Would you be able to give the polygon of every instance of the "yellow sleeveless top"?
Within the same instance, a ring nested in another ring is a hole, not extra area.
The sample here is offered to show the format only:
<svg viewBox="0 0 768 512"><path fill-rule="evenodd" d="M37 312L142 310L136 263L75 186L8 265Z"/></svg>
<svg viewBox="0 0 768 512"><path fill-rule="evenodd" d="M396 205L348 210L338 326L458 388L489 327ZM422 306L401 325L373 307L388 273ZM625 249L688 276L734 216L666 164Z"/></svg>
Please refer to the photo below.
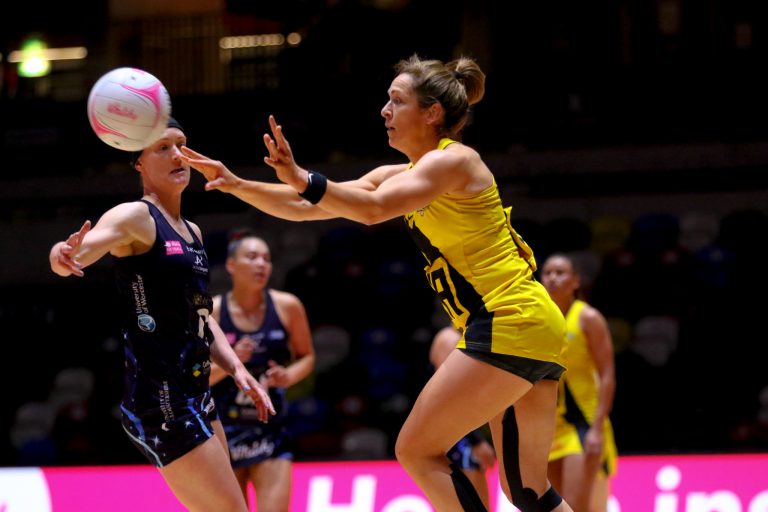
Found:
<svg viewBox="0 0 768 512"><path fill-rule="evenodd" d="M455 328L463 334L458 347L487 352L512 355L561 364L564 341L564 323L563 316L546 291L534 278L535 262L532 251L512 228L509 219L511 208L503 209L495 179L488 188L472 196L442 195L421 209L408 213L405 217L407 227L426 260L425 272L430 285L438 295ZM442 138L437 148L442 149L457 141Z"/></svg>
<svg viewBox="0 0 768 512"><path fill-rule="evenodd" d="M567 368L559 384L556 428L549 460L555 460L568 455L582 452L581 437L585 434L588 427L593 424L595 414L598 404L598 372L590 353L587 340L580 324L580 316L587 303L580 300L575 300L566 314L566 343L565 360ZM603 469L607 475L612 475L616 472L617 460L617 449L610 420L606 418L603 427L604 454Z"/></svg>
<svg viewBox="0 0 768 512"><path fill-rule="evenodd" d="M568 369L561 381L561 387L568 386L567 393L572 397L576 405L587 421L591 424L598 404L598 389L597 370L589 350L588 343L580 324L580 315L586 304L580 300L574 300L565 317L566 325L566 348L565 357ZM566 390L561 388L559 403L561 413L566 413L567 406L565 402Z"/></svg>

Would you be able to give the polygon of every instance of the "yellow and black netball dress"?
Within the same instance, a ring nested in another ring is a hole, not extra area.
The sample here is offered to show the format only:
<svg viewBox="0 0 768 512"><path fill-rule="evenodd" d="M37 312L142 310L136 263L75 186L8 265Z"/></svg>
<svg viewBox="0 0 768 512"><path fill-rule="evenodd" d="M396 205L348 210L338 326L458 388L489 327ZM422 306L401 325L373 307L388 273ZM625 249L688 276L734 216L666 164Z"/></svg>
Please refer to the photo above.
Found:
<svg viewBox="0 0 768 512"><path fill-rule="evenodd" d="M563 367L564 323L563 316L542 285L534 280L535 261L531 250L510 226L508 211L504 211L495 181L488 188L472 196L442 195L424 207L405 216L407 227L427 261L425 270L428 281L439 297L454 326L463 336L456 347L482 354L498 354L548 363L551 369L559 371L532 379L514 370L509 370L533 381L543 377L557 378ZM454 141L442 138L438 149L443 149Z"/></svg>
<svg viewBox="0 0 768 512"><path fill-rule="evenodd" d="M582 453L583 440L593 422L598 403L598 373L588 348L588 344L580 323L580 315L586 303L576 299L569 309L566 318L566 350L565 357L568 370L561 379L559 391L556 428L549 460L553 461L569 455ZM615 444L611 422L607 417L603 425L604 453L603 471L610 476L616 471L617 448Z"/></svg>

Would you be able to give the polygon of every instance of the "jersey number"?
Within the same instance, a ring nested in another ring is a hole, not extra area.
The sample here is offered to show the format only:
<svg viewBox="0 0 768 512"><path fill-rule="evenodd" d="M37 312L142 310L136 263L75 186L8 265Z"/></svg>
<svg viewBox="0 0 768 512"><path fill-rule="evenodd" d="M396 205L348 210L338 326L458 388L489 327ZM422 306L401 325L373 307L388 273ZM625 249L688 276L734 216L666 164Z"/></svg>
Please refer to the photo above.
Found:
<svg viewBox="0 0 768 512"><path fill-rule="evenodd" d="M205 338L205 328L207 325L210 312L207 308L198 308L197 311L199 317L198 326L198 337Z"/></svg>
<svg viewBox="0 0 768 512"><path fill-rule="evenodd" d="M438 267L428 273L430 285L440 298L446 311L453 320L465 314L466 310L459 303L454 293L448 276L444 267Z"/></svg>

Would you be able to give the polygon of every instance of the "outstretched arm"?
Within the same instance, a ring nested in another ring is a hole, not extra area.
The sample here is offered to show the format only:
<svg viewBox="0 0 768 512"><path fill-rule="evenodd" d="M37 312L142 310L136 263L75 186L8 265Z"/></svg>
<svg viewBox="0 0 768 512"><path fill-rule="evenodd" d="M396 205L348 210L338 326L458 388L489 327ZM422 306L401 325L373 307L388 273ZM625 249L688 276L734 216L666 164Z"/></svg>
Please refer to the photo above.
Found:
<svg viewBox="0 0 768 512"><path fill-rule="evenodd" d="M49 254L49 261L53 272L63 277L72 275L83 276L82 269L97 261L110 251L119 256L131 255L137 245L150 246L154 239L154 225L145 205L135 202L121 204L107 211L91 229L91 221L86 221L78 231L70 235L66 240L54 244Z"/></svg>
<svg viewBox="0 0 768 512"><path fill-rule="evenodd" d="M318 204L321 208L338 216L366 224L379 223L424 207L437 197L447 192L463 190L470 178L467 154L453 151L431 151L422 156L411 172L405 172L407 165L395 166L375 188L351 187L328 180L326 188ZM310 173L296 164L289 144L275 118L271 115L269 119L272 135L264 134L264 141L269 153L263 160L276 171L278 179L300 193L308 189Z"/></svg>
<svg viewBox="0 0 768 512"><path fill-rule="evenodd" d="M232 195L268 214L283 219L296 221L307 220L320 220L334 218L332 214L304 200L289 186L282 184L245 180L237 176L220 161L211 159L185 146L181 148L182 159L195 169L202 173L208 181L205 186L206 190L218 190Z"/></svg>
<svg viewBox="0 0 768 512"><path fill-rule="evenodd" d="M212 159L185 146L181 150L183 160L203 174L208 181L205 186L206 190L218 190L232 195L270 215L287 220L296 221L323 220L339 217L338 216L301 198L293 188L283 183L270 183L243 179L237 176L220 161ZM338 184L341 186L366 190L374 190L384 179L403 166L383 166L373 170L360 179Z"/></svg>

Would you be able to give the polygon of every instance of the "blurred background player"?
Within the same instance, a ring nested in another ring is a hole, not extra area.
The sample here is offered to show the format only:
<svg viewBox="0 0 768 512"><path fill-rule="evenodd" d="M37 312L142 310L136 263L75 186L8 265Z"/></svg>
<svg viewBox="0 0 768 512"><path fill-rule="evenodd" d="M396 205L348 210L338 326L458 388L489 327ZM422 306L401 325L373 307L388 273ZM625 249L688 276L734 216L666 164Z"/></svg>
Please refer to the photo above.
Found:
<svg viewBox="0 0 768 512"><path fill-rule="evenodd" d="M450 460L463 471L475 488L486 508L490 510L490 504L489 489L486 474L496 463L496 455L493 446L487 441L482 428L473 431L464 437L450 449L447 455ZM441 329L434 337L430 349L430 361L436 370L456 346L461 337L460 333L454 328L449 326Z"/></svg>
<svg viewBox="0 0 768 512"><path fill-rule="evenodd" d="M226 268L232 280L232 290L214 297L212 315L219 323L235 352L251 374L267 387L277 414L266 424L260 422L253 403L217 365L213 365L210 378L214 396L227 437L232 466L246 500L249 480L254 487L258 512L288 512L291 492L291 463L293 456L285 423L287 414L286 389L308 376L314 370L315 356L307 316L302 302L294 294L267 288L273 267L270 249L265 241L251 233L235 234L229 244Z"/></svg>
<svg viewBox="0 0 768 512"><path fill-rule="evenodd" d="M113 256L122 319L125 350L125 387L121 405L122 425L132 442L159 471L179 501L190 510L246 511L246 505L230 466L225 435L212 397L208 378L212 359L223 374L232 375L230 382L255 402L255 417L266 422L269 412L274 413L265 389L249 373L233 351L215 320L211 318L212 300L208 291L209 267L199 227L181 216L181 197L190 180L190 168L178 157L187 140L182 127L172 118L162 137L137 155L133 166L141 175L143 195L140 201L121 203L107 211L92 228L87 220L80 230L52 247L49 258L52 271L61 276L83 276L83 269L109 253Z"/></svg>
<svg viewBox="0 0 768 512"><path fill-rule="evenodd" d="M542 282L550 295L566 317L566 336L567 346L565 356L567 370L560 382L558 397L557 421L548 470L550 480L577 512L606 512L609 493L609 479L616 471L617 450L609 417L615 393L614 355L611 335L605 318L598 310L575 297L580 285L580 276L571 257L559 253L548 256L541 270Z"/></svg>

